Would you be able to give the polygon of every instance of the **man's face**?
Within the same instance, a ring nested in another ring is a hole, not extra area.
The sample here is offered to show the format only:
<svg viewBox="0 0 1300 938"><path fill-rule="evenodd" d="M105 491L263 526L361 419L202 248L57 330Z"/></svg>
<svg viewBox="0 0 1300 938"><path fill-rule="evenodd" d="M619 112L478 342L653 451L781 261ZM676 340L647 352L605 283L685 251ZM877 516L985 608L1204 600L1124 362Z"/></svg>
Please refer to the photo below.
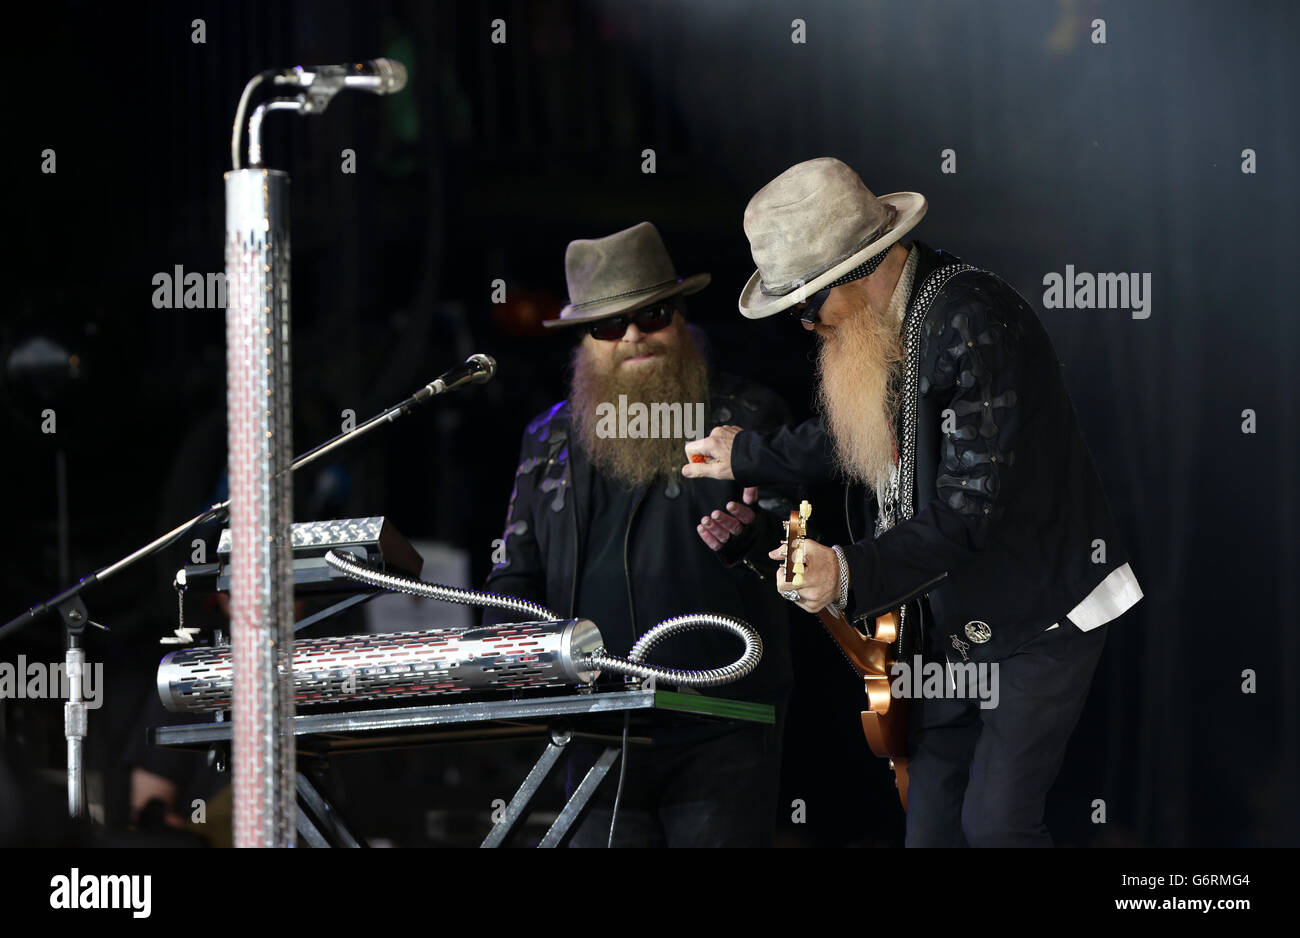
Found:
<svg viewBox="0 0 1300 938"><path fill-rule="evenodd" d="M631 322L619 339L601 340L586 333L574 351L569 399L579 443L600 471L630 484L647 484L658 478L676 478L681 465L683 440L663 433L645 437L610 435L601 418L602 406L617 405L623 395L633 404L679 403L683 409L703 405L708 401L708 371L706 361L680 310L675 310L670 324L648 334Z"/></svg>
<svg viewBox="0 0 1300 938"><path fill-rule="evenodd" d="M906 253L895 244L883 263L870 276L833 288L819 312L817 324L801 323L805 329L816 331L823 340L833 340L838 328L843 326L850 317L856 315L878 315L888 308Z"/></svg>
<svg viewBox="0 0 1300 938"><path fill-rule="evenodd" d="M815 331L824 340L831 339L836 329L844 323L861 304L861 299L853 295L856 291L849 289L862 281L856 281L832 289L825 302L820 309L817 323L802 322L801 325L807 330Z"/></svg>
<svg viewBox="0 0 1300 938"><path fill-rule="evenodd" d="M634 322L629 322L623 336L616 340L600 340L586 333L582 341L589 360L599 373L631 381L661 369L667 364L666 357L680 354L684 341L689 341L681 312L675 312L671 325L651 333L642 333Z"/></svg>

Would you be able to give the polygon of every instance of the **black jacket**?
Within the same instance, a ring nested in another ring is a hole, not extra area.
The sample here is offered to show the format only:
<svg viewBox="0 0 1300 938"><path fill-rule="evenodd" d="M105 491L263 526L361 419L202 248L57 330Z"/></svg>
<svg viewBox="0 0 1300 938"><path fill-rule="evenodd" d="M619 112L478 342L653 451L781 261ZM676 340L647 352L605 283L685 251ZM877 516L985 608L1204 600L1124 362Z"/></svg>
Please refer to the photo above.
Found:
<svg viewBox="0 0 1300 938"><path fill-rule="evenodd" d="M952 660L962 660L951 644L953 635L969 646L970 661L1000 660L1055 622L1060 622L1105 576L1128 559L1069 398L1052 344L1030 305L1000 278L980 270L956 274L936 298L924 323L918 392L915 515L874 540L870 535L845 549L851 575L851 616L873 615L927 590L934 623ZM831 442L816 419L793 429L737 435L732 455L733 473L747 484L832 479ZM913 294L933 271L961 260L917 242L918 258ZM983 644L970 641L964 626L975 619L988 625L992 637ZM943 432L944 412L951 409L956 430ZM868 517L874 517L874 501L869 494Z"/></svg>
<svg viewBox="0 0 1300 938"><path fill-rule="evenodd" d="M786 606L772 583L742 563L725 564L694 534L698 519L731 500L740 501L741 487L735 482L679 478L665 484L665 496L640 504L627 521L629 544L658 558L674 553L664 547L668 525L684 526L693 542L690 555L670 558L675 572L662 583L641 581L641 589L632 591L632 576L626 586L633 595L633 623L596 623L608 641L615 633L640 635L663 618L691 612L710 612L740 617L759 631L765 647L757 670L740 682L707 690L710 695L770 702L785 691L791 681ZM562 401L532 421L523 434L520 459L506 520L503 560L490 572L485 589L540 602L562 617L584 617L581 599L575 602L589 517L593 468L580 446L574 445L569 404ZM778 396L760 386L726 375L713 375L705 429L728 423L751 429L771 429L791 420L788 409ZM741 646L733 636L719 631L694 631L672 639L651 653L650 662L693 670L714 667L734 660ZM756 540L748 558L765 571L776 569L765 554L778 543L779 527L772 513L762 512L769 542ZM759 504L777 510L787 504L779 492L761 490ZM507 621L518 614L487 610L484 624Z"/></svg>

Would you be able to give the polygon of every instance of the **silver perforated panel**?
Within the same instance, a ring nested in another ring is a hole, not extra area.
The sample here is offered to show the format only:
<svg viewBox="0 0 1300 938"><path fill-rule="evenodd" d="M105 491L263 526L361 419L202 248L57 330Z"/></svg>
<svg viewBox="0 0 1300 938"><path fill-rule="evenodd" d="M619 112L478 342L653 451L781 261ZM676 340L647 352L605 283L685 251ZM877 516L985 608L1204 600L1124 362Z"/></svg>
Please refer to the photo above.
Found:
<svg viewBox="0 0 1300 938"><path fill-rule="evenodd" d="M354 544L370 544L379 542L384 517L363 518L294 523L291 527L291 548L324 547L339 547ZM231 550L231 535L229 528L222 530L218 544L218 555L229 555Z"/></svg>
<svg viewBox="0 0 1300 938"><path fill-rule="evenodd" d="M592 683L598 673L583 668L582 658L602 645L598 629L588 619L505 624L462 631L436 630L312 639L295 642L292 663L295 706L356 702L488 691L504 694L533 687L560 687ZM191 648L170 653L162 660L158 674L159 696L171 711L210 711L230 708L232 688L232 657L229 645L215 648Z"/></svg>

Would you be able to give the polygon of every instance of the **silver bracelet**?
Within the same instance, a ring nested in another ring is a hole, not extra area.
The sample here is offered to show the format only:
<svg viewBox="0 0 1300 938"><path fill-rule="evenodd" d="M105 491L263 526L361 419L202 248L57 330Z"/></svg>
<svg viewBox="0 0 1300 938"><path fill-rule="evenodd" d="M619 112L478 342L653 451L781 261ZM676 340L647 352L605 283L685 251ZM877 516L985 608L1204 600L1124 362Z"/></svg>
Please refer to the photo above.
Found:
<svg viewBox="0 0 1300 938"><path fill-rule="evenodd" d="M831 604L842 612L848 606L849 578L848 564L842 548L835 544L832 548L837 558L839 573L839 588L838 601Z"/></svg>

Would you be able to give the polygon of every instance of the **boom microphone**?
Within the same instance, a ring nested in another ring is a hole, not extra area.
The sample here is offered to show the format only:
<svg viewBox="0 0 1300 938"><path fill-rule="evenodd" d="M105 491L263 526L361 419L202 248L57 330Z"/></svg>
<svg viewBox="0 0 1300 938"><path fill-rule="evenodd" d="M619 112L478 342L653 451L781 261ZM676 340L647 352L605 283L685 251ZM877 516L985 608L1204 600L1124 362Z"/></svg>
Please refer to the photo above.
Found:
<svg viewBox="0 0 1300 938"><path fill-rule="evenodd" d="M414 402L421 402L430 397L442 394L468 384L483 383L492 379L496 371L496 362L491 356L483 354L473 354L463 363L447 371L413 396Z"/></svg>

